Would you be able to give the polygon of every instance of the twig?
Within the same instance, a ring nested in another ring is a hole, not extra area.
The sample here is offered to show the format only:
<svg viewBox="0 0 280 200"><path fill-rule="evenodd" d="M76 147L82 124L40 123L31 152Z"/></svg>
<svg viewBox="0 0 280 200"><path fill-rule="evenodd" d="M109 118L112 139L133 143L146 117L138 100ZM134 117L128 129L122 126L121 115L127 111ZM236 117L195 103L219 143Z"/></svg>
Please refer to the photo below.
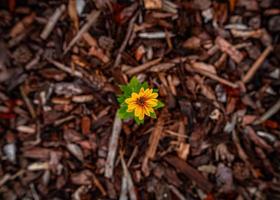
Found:
<svg viewBox="0 0 280 200"><path fill-rule="evenodd" d="M67 73L71 74L71 75L79 78L90 87L95 90L100 90L101 88L105 89L104 86L104 81L102 77L97 74L95 75L97 76L92 76L85 71L81 67L79 71L75 71L75 70L68 67L61 63L49 58L46 58L46 60L47 60L55 66L63 71L67 72Z"/></svg>
<svg viewBox="0 0 280 200"><path fill-rule="evenodd" d="M268 172L274 175L274 176L279 178L279 176L275 171L272 165L272 163L271 163L263 149L258 147L255 147L255 150L257 155L261 160L263 164L263 165Z"/></svg>
<svg viewBox="0 0 280 200"><path fill-rule="evenodd" d="M232 33L234 37L248 38L261 38L263 34L263 30L261 29L254 30L248 31L242 31L235 29L231 29L231 33Z"/></svg>
<svg viewBox="0 0 280 200"><path fill-rule="evenodd" d="M150 61L138 66L134 67L133 68L126 71L127 74L131 76L132 75L134 75L147 69L154 65L158 64L162 59L163 58L157 58L157 59Z"/></svg>
<svg viewBox="0 0 280 200"><path fill-rule="evenodd" d="M13 175L9 174L5 174L4 176L0 178L0 188L8 181L16 179L18 177L23 175L26 171L22 169L20 170L16 173Z"/></svg>
<svg viewBox="0 0 280 200"><path fill-rule="evenodd" d="M108 195L107 194L107 193L103 186L96 176L94 174L93 176L93 182L94 184L99 190L102 194L104 196Z"/></svg>
<svg viewBox="0 0 280 200"><path fill-rule="evenodd" d="M233 88L237 88L239 86L236 84L231 82L216 75L212 73L208 72L204 70L198 69L193 67L192 69L193 69L197 72L207 77L217 81L223 84Z"/></svg>
<svg viewBox="0 0 280 200"><path fill-rule="evenodd" d="M253 125L257 125L262 123L278 112L280 109L280 99L278 99L278 101L268 110L258 119L253 123Z"/></svg>
<svg viewBox="0 0 280 200"><path fill-rule="evenodd" d="M74 76L81 78L83 77L83 74L81 72L77 71L75 71L69 67L68 67L61 63L52 59L48 58L46 58L48 61L61 70L66 72Z"/></svg>
<svg viewBox="0 0 280 200"><path fill-rule="evenodd" d="M74 119L76 117L73 115L71 115L64 118L60 119L59 119L54 122L54 126L58 126L68 121L70 121Z"/></svg>
<svg viewBox="0 0 280 200"><path fill-rule="evenodd" d="M228 56L226 53L223 53L217 61L213 64L216 68L220 68L223 63L225 63L226 60Z"/></svg>
<svg viewBox="0 0 280 200"><path fill-rule="evenodd" d="M172 14L177 14L178 12L177 8L179 7L175 4L171 2L173 1L165 0L163 0L163 5L162 10L166 11L167 12L174 13Z"/></svg>
<svg viewBox="0 0 280 200"><path fill-rule="evenodd" d="M243 77L242 81L245 83L249 82L251 79L255 74L260 67L264 61L265 59L273 49L273 47L272 46L268 46L263 52L260 56L255 62L252 66L248 71L244 77Z"/></svg>
<svg viewBox="0 0 280 200"><path fill-rule="evenodd" d="M249 160L249 158L247 154L245 152L241 145L240 140L235 130L233 130L232 133L232 139L236 147L238 155L239 155L240 159L244 161L244 162L248 167L251 171L254 177L258 177L258 173L251 164Z"/></svg>
<svg viewBox="0 0 280 200"><path fill-rule="evenodd" d="M117 151L118 145L119 136L122 128L122 122L117 113L116 113L113 125L112 134L110 138L108 151L106 163L105 168L105 177L110 178L114 175L113 174L114 163Z"/></svg>
<svg viewBox="0 0 280 200"><path fill-rule="evenodd" d="M249 159L247 155L243 149L240 143L240 140L235 130L233 130L232 133L232 138L237 150L238 154L242 161L243 160L249 167L250 165Z"/></svg>
<svg viewBox="0 0 280 200"><path fill-rule="evenodd" d="M32 118L34 119L36 118L36 114L34 109L24 90L24 89L21 85L20 88L20 92L25 103Z"/></svg>
<svg viewBox="0 0 280 200"><path fill-rule="evenodd" d="M33 126L20 125L16 127L17 131L28 134L34 134L36 131L35 127Z"/></svg>
<svg viewBox="0 0 280 200"><path fill-rule="evenodd" d="M76 95L78 96L73 96L72 99L73 102L78 103L83 103L92 101L94 98L94 96L92 95Z"/></svg>
<svg viewBox="0 0 280 200"><path fill-rule="evenodd" d="M243 59L244 58L243 54L239 51L231 44L223 38L219 36L220 37L217 37L215 42L218 46L220 50L228 54L236 63L240 63Z"/></svg>
<svg viewBox="0 0 280 200"><path fill-rule="evenodd" d="M39 120L37 120L36 125L36 139L33 141L29 141L24 143L25 146L34 146L40 143L41 141L41 126Z"/></svg>
<svg viewBox="0 0 280 200"><path fill-rule="evenodd" d="M127 180L125 176L122 176L122 179L121 188L119 200L126 200L128 199L127 192L128 188L127 190L128 185Z"/></svg>
<svg viewBox="0 0 280 200"><path fill-rule="evenodd" d="M40 50L36 53L35 57L36 58L34 58L29 62L26 64L25 68L26 70L30 70L36 66L37 66L37 65L39 62L41 58L40 57L43 52L44 51L40 51Z"/></svg>
<svg viewBox="0 0 280 200"><path fill-rule="evenodd" d="M153 66L148 70L151 72L159 72L166 71L172 68L177 64L174 63L169 62L165 63L161 63Z"/></svg>
<svg viewBox="0 0 280 200"><path fill-rule="evenodd" d="M133 31L133 28L136 20L139 13L140 12L136 12L136 13L131 19L129 23L125 37L119 50L118 51L115 61L113 65L113 68L117 67L120 64L122 52L124 51L130 38Z"/></svg>
<svg viewBox="0 0 280 200"><path fill-rule="evenodd" d="M131 164L134 158L137 154L139 150L138 146L136 145L134 148L132 153L127 163L128 168Z"/></svg>
<svg viewBox="0 0 280 200"><path fill-rule="evenodd" d="M128 192L130 198L129 199L133 200L137 200L137 196L135 192L134 185L132 179L132 178L129 172L126 164L123 157L123 152L121 152L120 155L121 162L123 170L122 187L122 192L119 199L122 200L127 199L127 197L126 193Z"/></svg>
<svg viewBox="0 0 280 200"><path fill-rule="evenodd" d="M44 28L40 36L41 38L45 40L50 34L58 21L60 17L66 9L66 7L64 4L62 5L58 8L55 11L53 15L49 18L48 22Z"/></svg>
<svg viewBox="0 0 280 200"><path fill-rule="evenodd" d="M250 42L243 42L245 43L241 43L234 45L235 48L239 50L240 49L248 47L251 47L252 45L252 43Z"/></svg>
<svg viewBox="0 0 280 200"><path fill-rule="evenodd" d="M211 192L214 186L211 182L209 182L207 178L206 178L196 169L183 160L175 156L167 155L169 156L165 156L164 159L166 161L175 168L178 173L182 173L183 174L188 178L196 183L197 187L201 188L204 192Z"/></svg>
<svg viewBox="0 0 280 200"><path fill-rule="evenodd" d="M146 177L147 176L149 175L149 171L148 164L149 159L153 159L155 156L157 148L163 132L164 123L165 115L167 114L167 110L165 109L163 109L153 130L150 136L149 141L149 146L146 152L144 159L142 163L142 167L141 168Z"/></svg>
<svg viewBox="0 0 280 200"><path fill-rule="evenodd" d="M164 133L167 134L174 136L178 138L180 138L184 139L188 138L188 136L180 134L180 133L175 132L171 130L165 130Z"/></svg>
<svg viewBox="0 0 280 200"><path fill-rule="evenodd" d="M252 127L248 126L246 128L245 126L244 132L248 137L255 145L260 147L264 149L268 152L272 152L273 150L272 146L267 143L266 140L265 140L258 136Z"/></svg>
<svg viewBox="0 0 280 200"><path fill-rule="evenodd" d="M81 197L84 193L88 191L88 188L84 185L81 186L73 192L72 197L73 200L81 200L82 198Z"/></svg>
<svg viewBox="0 0 280 200"><path fill-rule="evenodd" d="M165 32L166 39L168 46L169 49L173 49L173 44L172 44L170 32L166 31Z"/></svg>
<svg viewBox="0 0 280 200"><path fill-rule="evenodd" d="M34 183L31 183L30 186L32 196L34 200L40 200L40 198L35 188Z"/></svg>
<svg viewBox="0 0 280 200"><path fill-rule="evenodd" d="M165 39L167 36L168 33L168 37L172 37L176 36L172 33L168 32L153 32L149 33L147 32L143 32L145 33L140 33L137 35L141 38L150 39Z"/></svg>
<svg viewBox="0 0 280 200"><path fill-rule="evenodd" d="M177 188L172 185L168 185L168 187L176 196L179 200L188 200L184 197L183 193L182 195L181 193Z"/></svg>
<svg viewBox="0 0 280 200"><path fill-rule="evenodd" d="M275 138L277 137L269 133L262 131L257 131L257 135L263 138L266 138L268 140L272 143L274 143L277 139Z"/></svg>
<svg viewBox="0 0 280 200"><path fill-rule="evenodd" d="M79 31L66 48L64 52L65 55L71 48L72 48L75 43L79 41L83 34L83 33L87 32L90 27L96 22L100 14L100 11L93 10L89 15L88 18L88 22L85 24L84 25Z"/></svg>
<svg viewBox="0 0 280 200"><path fill-rule="evenodd" d="M149 71L154 72L159 72L166 71L176 66L176 64L180 64L186 61L187 59L187 57L178 57L173 59L168 62L164 63L160 63L151 67L149 70Z"/></svg>

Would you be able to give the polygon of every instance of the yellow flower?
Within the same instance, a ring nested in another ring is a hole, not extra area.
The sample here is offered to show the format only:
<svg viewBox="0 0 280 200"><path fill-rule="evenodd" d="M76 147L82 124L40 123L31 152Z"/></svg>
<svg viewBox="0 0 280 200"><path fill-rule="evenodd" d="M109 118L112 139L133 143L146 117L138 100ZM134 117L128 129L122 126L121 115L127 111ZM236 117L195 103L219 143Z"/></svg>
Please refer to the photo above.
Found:
<svg viewBox="0 0 280 200"><path fill-rule="evenodd" d="M138 120L143 120L145 115L150 116L151 113L154 113L154 111L153 107L157 106L158 102L159 101L155 98L159 97L157 93L153 93L153 91L152 89L148 89L144 90L143 86L138 93L133 92L131 96L131 97L126 99L125 102L128 106L127 112L133 112L134 110L134 115L140 119Z"/></svg>

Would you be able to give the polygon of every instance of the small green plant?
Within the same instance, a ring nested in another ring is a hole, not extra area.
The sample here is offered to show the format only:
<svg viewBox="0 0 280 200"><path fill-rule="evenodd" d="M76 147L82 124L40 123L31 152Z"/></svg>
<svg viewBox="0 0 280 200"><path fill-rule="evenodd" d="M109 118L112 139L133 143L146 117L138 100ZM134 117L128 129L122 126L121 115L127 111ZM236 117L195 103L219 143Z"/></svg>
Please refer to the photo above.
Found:
<svg viewBox="0 0 280 200"><path fill-rule="evenodd" d="M123 93L123 94L118 97L118 101L120 105L120 107L118 110L118 116L122 119L129 119L133 118L136 122L137 124L141 124L145 121L144 120L145 115L149 117L156 118L155 110L160 108L164 106L162 102L157 99L158 95L158 89L148 88L148 84L147 82L141 83L139 81L136 77L133 77L127 85L121 85L120 87Z"/></svg>

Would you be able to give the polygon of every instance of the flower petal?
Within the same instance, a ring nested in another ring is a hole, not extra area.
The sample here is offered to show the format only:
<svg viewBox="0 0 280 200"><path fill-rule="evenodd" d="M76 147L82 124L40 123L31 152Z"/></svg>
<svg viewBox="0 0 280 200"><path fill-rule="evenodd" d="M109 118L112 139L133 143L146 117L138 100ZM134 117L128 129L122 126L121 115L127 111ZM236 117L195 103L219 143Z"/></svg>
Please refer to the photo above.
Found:
<svg viewBox="0 0 280 200"><path fill-rule="evenodd" d="M131 102L133 103L128 104L128 107L127 112L132 112L134 110L136 110L134 109L138 106L137 105L135 102Z"/></svg>
<svg viewBox="0 0 280 200"><path fill-rule="evenodd" d="M151 107L147 107L147 108L149 112L150 113L154 113L155 112L153 108Z"/></svg>
<svg viewBox="0 0 280 200"><path fill-rule="evenodd" d="M127 98L125 101L126 104L130 104L133 100L132 98Z"/></svg>
<svg viewBox="0 0 280 200"><path fill-rule="evenodd" d="M142 120L144 119L144 108L141 108L141 113L140 111L139 119Z"/></svg>
<svg viewBox="0 0 280 200"><path fill-rule="evenodd" d="M147 97L153 99L154 99L158 97L158 93L152 93Z"/></svg>
<svg viewBox="0 0 280 200"><path fill-rule="evenodd" d="M154 107L158 104L158 100L156 99L149 99L145 102L149 105L147 106Z"/></svg>
<svg viewBox="0 0 280 200"><path fill-rule="evenodd" d="M148 116L150 116L150 114L149 107L147 106L142 107L144 108L144 114Z"/></svg>
<svg viewBox="0 0 280 200"><path fill-rule="evenodd" d="M136 93L132 93L132 96L131 97L126 99L125 102L125 103L130 104L132 102L136 101L136 99L137 99L139 95Z"/></svg>
<svg viewBox="0 0 280 200"><path fill-rule="evenodd" d="M146 89L143 94L143 97L144 95L147 99L151 93L151 90L150 89Z"/></svg>
<svg viewBox="0 0 280 200"><path fill-rule="evenodd" d="M143 87L142 87L139 92L139 96L142 96L143 95L145 91Z"/></svg>
<svg viewBox="0 0 280 200"><path fill-rule="evenodd" d="M142 109L140 106L138 106L135 108L135 112L134 113L136 117L139 117L141 115Z"/></svg>
<svg viewBox="0 0 280 200"><path fill-rule="evenodd" d="M138 98L139 98L139 94L138 94L134 92L133 91L131 98L135 100Z"/></svg>

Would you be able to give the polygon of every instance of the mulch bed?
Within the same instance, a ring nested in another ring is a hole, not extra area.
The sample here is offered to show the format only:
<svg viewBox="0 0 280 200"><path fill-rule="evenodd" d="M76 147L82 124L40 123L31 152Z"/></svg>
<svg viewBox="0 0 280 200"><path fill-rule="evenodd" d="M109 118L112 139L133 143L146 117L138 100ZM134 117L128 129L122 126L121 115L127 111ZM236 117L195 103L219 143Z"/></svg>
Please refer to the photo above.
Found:
<svg viewBox="0 0 280 200"><path fill-rule="evenodd" d="M226 199L251 200L280 199L280 6L280 0L223 0L142 0L52 0L48 1L30 0L5 0L0 2L0 187L0 199L6 200L27 199L77 200L96 199L135 199L180 200L199 199L203 200ZM158 119L146 118L144 125L138 125L132 120L120 120L117 115L118 105L117 98L121 93L119 85L128 83L133 76L142 81L147 81L150 87L159 89L159 98L166 106L157 112Z"/></svg>

